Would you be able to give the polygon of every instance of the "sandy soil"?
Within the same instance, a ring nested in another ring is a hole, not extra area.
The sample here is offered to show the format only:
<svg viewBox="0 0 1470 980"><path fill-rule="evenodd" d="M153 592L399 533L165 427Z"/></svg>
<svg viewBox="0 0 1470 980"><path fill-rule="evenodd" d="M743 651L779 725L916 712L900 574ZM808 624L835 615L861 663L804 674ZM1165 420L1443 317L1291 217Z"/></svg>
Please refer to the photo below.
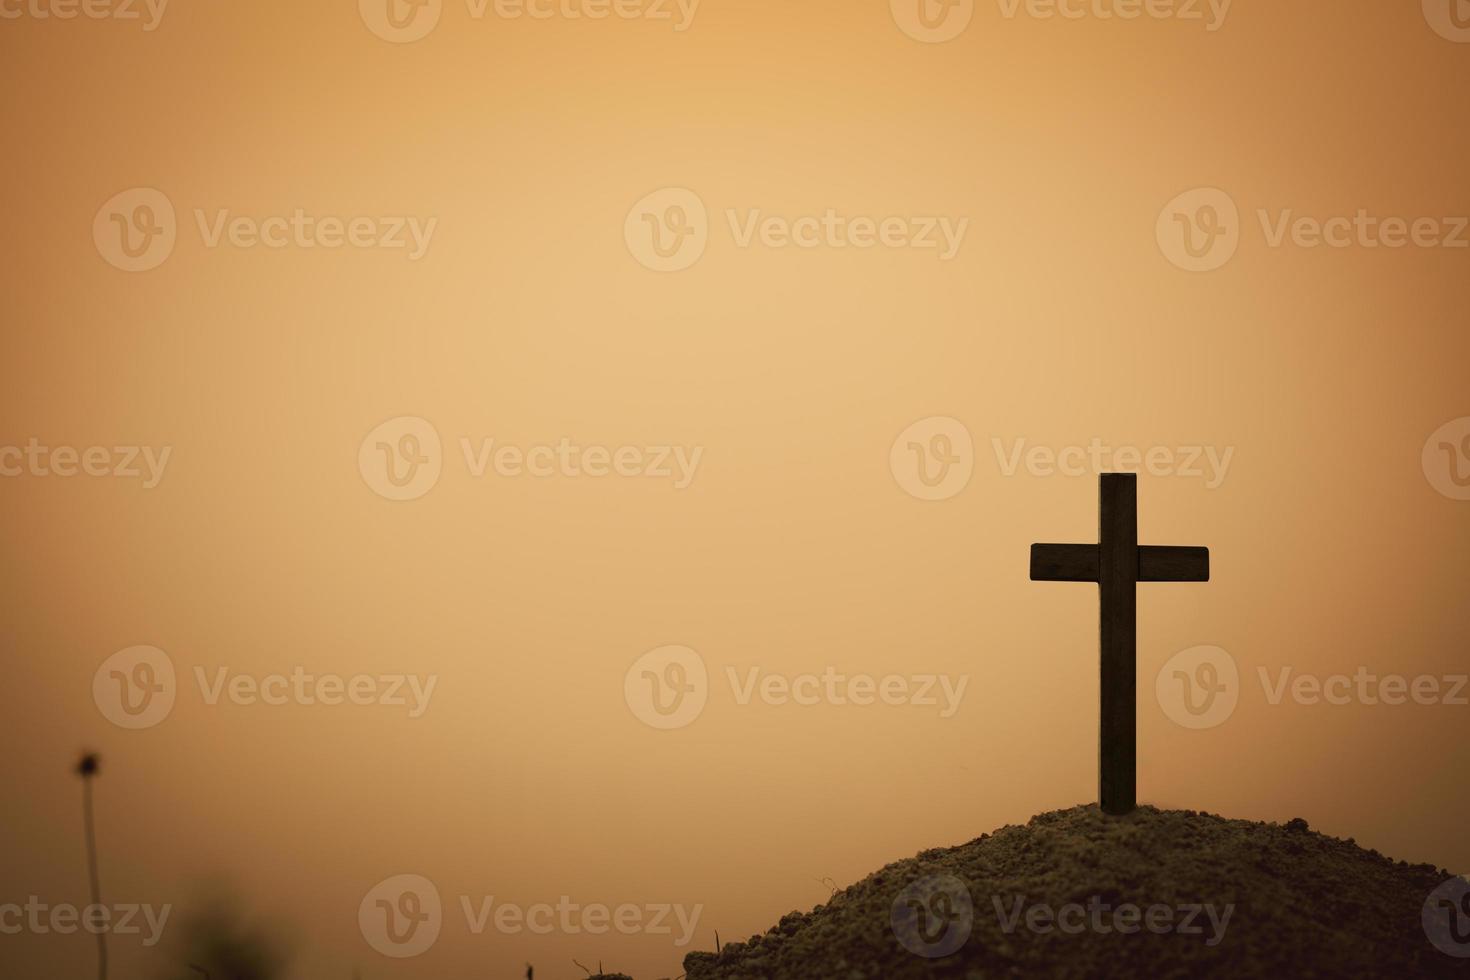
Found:
<svg viewBox="0 0 1470 980"><path fill-rule="evenodd" d="M1143 807L1126 817L1110 819L1091 806L1038 815L1025 826L1009 826L958 847L928 851L885 867L806 914L790 913L763 935L685 958L688 980L867 980L871 978L1123 977L1160 978L1415 977L1470 976L1470 959L1448 955L1431 942L1422 916L1432 893L1452 875L1428 865L1410 865L1311 831L1301 819L1282 825L1230 820L1210 814ZM1455 910L1447 906L1428 920L1448 927Z"/></svg>

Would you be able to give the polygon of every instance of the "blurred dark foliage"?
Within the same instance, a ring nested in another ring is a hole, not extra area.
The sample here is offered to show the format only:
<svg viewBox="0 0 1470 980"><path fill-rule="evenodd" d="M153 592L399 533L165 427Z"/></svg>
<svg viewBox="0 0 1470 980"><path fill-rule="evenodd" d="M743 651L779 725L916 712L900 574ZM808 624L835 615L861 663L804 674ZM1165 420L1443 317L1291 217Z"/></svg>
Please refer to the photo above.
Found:
<svg viewBox="0 0 1470 980"><path fill-rule="evenodd" d="M180 917L177 927L170 925L175 937L166 980L279 980L284 977L290 956L286 941L270 927L248 919L240 901L227 892L216 888L209 891L186 908L174 910Z"/></svg>

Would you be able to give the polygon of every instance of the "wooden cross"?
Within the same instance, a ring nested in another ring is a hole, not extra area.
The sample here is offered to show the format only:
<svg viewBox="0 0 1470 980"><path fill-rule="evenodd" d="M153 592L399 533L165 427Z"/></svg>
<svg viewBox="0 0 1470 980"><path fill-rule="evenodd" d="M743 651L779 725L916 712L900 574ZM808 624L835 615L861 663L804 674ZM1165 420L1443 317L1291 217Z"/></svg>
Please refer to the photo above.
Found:
<svg viewBox="0 0 1470 980"><path fill-rule="evenodd" d="M1100 475L1100 527L1098 544L1032 544L1030 575L1032 581L1097 582L1100 587L1101 657L1099 791L1101 808L1108 814L1125 814L1134 809L1136 801L1136 583L1142 582L1184 581L1201 582L1209 581L1209 552L1205 547L1138 546L1136 474L1109 473Z"/></svg>

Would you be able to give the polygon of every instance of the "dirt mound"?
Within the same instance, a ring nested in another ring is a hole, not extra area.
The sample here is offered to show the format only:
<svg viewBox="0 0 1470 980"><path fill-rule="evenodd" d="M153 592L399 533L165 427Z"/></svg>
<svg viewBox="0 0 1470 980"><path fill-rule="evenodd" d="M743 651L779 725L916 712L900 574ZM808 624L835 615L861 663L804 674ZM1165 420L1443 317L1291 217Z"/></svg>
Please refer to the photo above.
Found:
<svg viewBox="0 0 1470 980"><path fill-rule="evenodd" d="M1216 815L1142 807L1126 817L1108 817L1090 806L1048 813L953 848L928 851L885 867L807 914L791 913L765 934L684 959L688 980L795 980L891 978L1102 977L1383 977L1470 976L1470 960L1449 953L1470 953L1470 904L1463 881L1429 865L1409 865L1311 831L1302 819L1279 825L1225 819Z"/></svg>

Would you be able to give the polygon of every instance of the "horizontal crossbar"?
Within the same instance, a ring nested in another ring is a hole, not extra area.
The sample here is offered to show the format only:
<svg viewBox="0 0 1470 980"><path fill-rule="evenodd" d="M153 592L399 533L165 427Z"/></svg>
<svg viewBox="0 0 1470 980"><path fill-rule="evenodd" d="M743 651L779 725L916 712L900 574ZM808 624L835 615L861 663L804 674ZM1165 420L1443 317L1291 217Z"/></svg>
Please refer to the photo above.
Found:
<svg viewBox="0 0 1470 980"><path fill-rule="evenodd" d="M1032 544L1030 578L1034 581L1098 582L1099 577L1099 550L1097 545L1057 544ZM1140 546L1137 580L1141 582L1204 582L1209 580L1209 553L1206 547L1178 546Z"/></svg>
<svg viewBox="0 0 1470 980"><path fill-rule="evenodd" d="M1099 549L1097 545L1053 544L1033 544L1031 550L1030 578L1034 581L1054 581L1097 582L1099 578Z"/></svg>
<svg viewBox="0 0 1470 980"><path fill-rule="evenodd" d="M1140 546L1139 582L1209 582L1210 573L1208 548L1188 546Z"/></svg>

